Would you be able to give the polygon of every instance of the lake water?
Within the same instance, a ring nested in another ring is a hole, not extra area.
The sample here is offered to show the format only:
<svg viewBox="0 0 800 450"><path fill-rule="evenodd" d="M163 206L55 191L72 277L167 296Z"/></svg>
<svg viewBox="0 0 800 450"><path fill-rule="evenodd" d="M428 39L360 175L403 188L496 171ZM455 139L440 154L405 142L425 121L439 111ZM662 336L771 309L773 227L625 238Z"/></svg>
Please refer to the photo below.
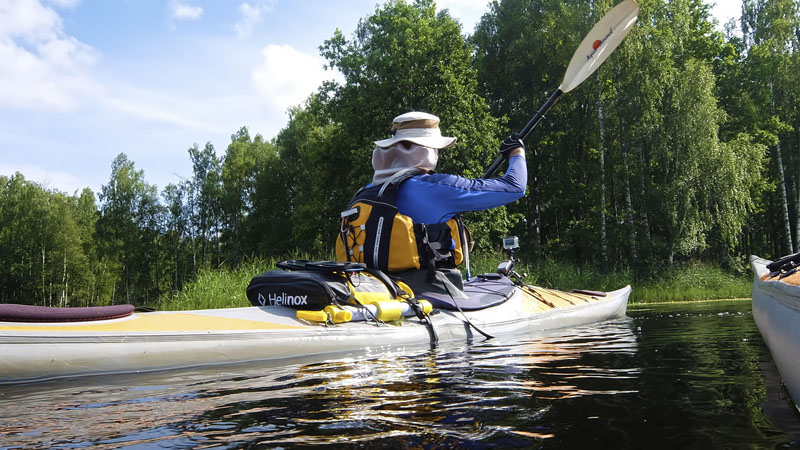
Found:
<svg viewBox="0 0 800 450"><path fill-rule="evenodd" d="M426 448L648 448L792 448L800 446L800 416L785 399L767 351L753 321L747 300L632 308L625 319L544 334L509 337L469 343L443 344L434 349L418 347L344 355L334 360L297 362L285 367L263 364L149 374L98 377L15 386L0 386L0 448L265 448L326 445L339 447Z"/></svg>

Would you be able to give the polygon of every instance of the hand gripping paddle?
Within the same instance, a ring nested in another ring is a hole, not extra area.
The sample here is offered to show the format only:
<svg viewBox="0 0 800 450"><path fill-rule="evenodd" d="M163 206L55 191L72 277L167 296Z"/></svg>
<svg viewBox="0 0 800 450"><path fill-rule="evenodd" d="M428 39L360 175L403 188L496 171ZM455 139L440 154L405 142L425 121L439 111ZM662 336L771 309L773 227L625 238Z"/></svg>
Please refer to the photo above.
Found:
<svg viewBox="0 0 800 450"><path fill-rule="evenodd" d="M589 32L578 47L569 64L561 84L518 134L522 139L526 137L560 96L562 93L569 92L580 84L599 67L618 46L627 35L638 17L639 6L635 0L624 0L607 13ZM505 159L501 156L496 159L483 176L483 178L492 178Z"/></svg>

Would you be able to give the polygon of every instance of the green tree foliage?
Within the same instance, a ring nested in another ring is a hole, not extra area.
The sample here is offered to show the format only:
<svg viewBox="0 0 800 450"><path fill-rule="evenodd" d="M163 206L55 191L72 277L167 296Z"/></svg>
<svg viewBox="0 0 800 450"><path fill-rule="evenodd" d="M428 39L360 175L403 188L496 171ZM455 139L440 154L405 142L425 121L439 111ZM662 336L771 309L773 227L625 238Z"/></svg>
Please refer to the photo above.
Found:
<svg viewBox="0 0 800 450"><path fill-rule="evenodd" d="M534 192L523 205L526 216L540 218L541 235L529 234L529 239L540 240L551 256L579 260L596 260L599 254L613 254L629 264L637 265L639 261L672 261L675 256L696 257L709 248L709 236L723 234L725 246L737 247L743 221L756 206L753 197L759 190L763 147L751 143L747 134L730 136L731 144L720 141L719 128L727 116L718 106L714 93L716 82L710 63L732 52L708 18L708 7L698 1L641 1L640 19L628 38L601 70L553 108L548 121L527 140L539 153L532 162L537 182ZM553 91L575 48L591 25L612 6L611 2L559 2L544 0L509 0L494 3L472 37L478 48L476 62L481 68L482 85L496 115L509 114L519 124L544 101L531 93ZM735 156L751 156L750 170L732 184L723 174L739 173Z"/></svg>
<svg viewBox="0 0 800 450"><path fill-rule="evenodd" d="M580 41L592 25L590 3L583 1L540 1L513 0L492 3L489 12L484 15L471 39L476 45L475 63L479 70L479 83L496 117L508 116L512 129L521 129L549 95L558 88L569 60ZM537 244L581 260L589 257L596 250L588 241L591 237L587 221L577 224L572 219L598 209L595 192L597 170L582 163L588 155L600 156L587 146L597 149L589 133L597 127L584 125L595 120L585 94L596 95L596 89L575 92L561 98L527 140L530 193L513 208L526 216L528 226L518 228L517 234L535 250L536 257L542 256Z"/></svg>
<svg viewBox="0 0 800 450"><path fill-rule="evenodd" d="M797 191L800 186L800 146L798 142L798 91L797 63L800 46L800 6L795 0L744 0L741 22L746 51L741 80L746 87L746 98L743 102L750 122L741 125L748 127L761 143L768 146L770 150L769 178L773 187L765 198L765 210L764 221L770 223L769 227L753 230L755 242L765 241L772 245L774 253L789 253L800 249L800 196Z"/></svg>
<svg viewBox="0 0 800 450"><path fill-rule="evenodd" d="M60 192L46 190L39 185L25 179L23 175L17 173L9 178L0 176L0 260L5 261L0 268L0 302L36 303L57 306L79 306L93 297L97 289L96 267L91 264L93 250L92 229L96 213L91 192L86 190L78 197L72 197Z"/></svg>
<svg viewBox="0 0 800 450"><path fill-rule="evenodd" d="M201 273L221 267L242 268L250 258L330 255L341 210L357 189L370 181L373 141L387 137L393 116L419 109L440 116L442 133L458 137L457 146L442 151L438 170L477 178L495 157L499 140L511 130L519 130L557 87L576 46L616 0L499 0L492 3L471 37L445 10L438 12L432 0L390 0L362 19L351 37L337 31L319 47L328 67L342 73L343 82L326 82L302 104L289 109L288 124L271 141L240 127L220 156L211 143L190 146L191 176L169 185L160 193L123 153L113 159L109 181L96 196L88 189L71 196L28 181L19 173L0 181L0 301L58 305L93 305L117 302L148 303L172 296ZM716 32L703 0L640 0L640 19L626 40L594 75L559 100L528 139L529 195L508 207L468 214L467 222L481 247L491 248L505 232L519 235L534 262L551 259L564 263L656 270L672 262L698 258L742 269L747 253L775 256L797 250L800 242L800 10L797 0L743 0L742 34Z"/></svg>
<svg viewBox="0 0 800 450"><path fill-rule="evenodd" d="M671 103L665 114L664 132L657 148L655 162L659 170L655 175L660 181L653 193L664 200L657 211L666 232L667 254L670 262L675 254L691 255L708 247L707 239L716 226L728 245L736 245L745 220L754 209L753 193L760 185L761 168L765 147L751 142L749 136L742 134L732 143L721 143L718 138L718 125L723 119L723 113L717 106L712 93L715 80L707 63L692 59L687 62L682 72L687 76L679 78L670 97ZM748 167L756 169L752 173L741 170L743 161L748 161Z"/></svg>
<svg viewBox="0 0 800 450"><path fill-rule="evenodd" d="M350 188L354 181L349 179L351 155L349 149L341 145L341 141L349 139L341 126L329 117L321 96L315 95L310 98L305 108L291 108L289 125L280 132L276 140L277 154L259 175L259 195L262 212L270 214L271 222L263 232L272 236L266 237L268 254L284 254L292 250L309 251L319 255L329 249L336 232L336 219L351 195Z"/></svg>
<svg viewBox="0 0 800 450"><path fill-rule="evenodd" d="M221 162L217 156L212 143L207 143L202 150L196 144L188 150L193 166L193 177L185 187L188 204L188 210L192 248L192 263L193 271L196 275L199 267L204 267L211 262L212 250L218 241L217 236L221 229L221 219L222 215L221 206L222 187L221 174Z"/></svg>
<svg viewBox="0 0 800 450"><path fill-rule="evenodd" d="M162 194L165 204L165 233L163 241L167 251L171 256L172 289L179 292L182 288L184 280L193 276L193 266L191 257L193 253L190 229L190 214L188 198L190 186L189 182L183 182L178 185L172 184L167 185Z"/></svg>
<svg viewBox="0 0 800 450"><path fill-rule="evenodd" d="M387 137L392 119L399 114L413 110L421 110L440 116L442 133L458 138L457 145L441 152L438 170L477 178L494 158L502 129L498 120L491 115L486 101L480 96L477 87L477 72L472 63L473 47L463 39L461 26L444 11L437 13L434 2L420 0L411 4L401 1L388 2L360 22L352 39L348 40L339 31L320 48L330 66L341 71L345 79L344 85L327 85L325 95L330 98L326 113L338 127L331 151L333 157L343 157L339 179L330 180L344 189L343 195L334 199L336 208L342 208L358 188L368 183L372 177L371 154L374 147L373 141ZM489 246L489 230L494 231L493 237L505 232L512 221L501 207L489 213L469 214L468 221L479 244ZM335 236L330 233L327 242Z"/></svg>
<svg viewBox="0 0 800 450"><path fill-rule="evenodd" d="M101 243L100 256L107 264L116 281L111 294L112 301L140 302L150 298L158 298L164 290L161 251L159 243L160 219L162 207L158 201L156 188L145 181L143 171L135 169L134 163L124 154L120 154L113 160L111 175L108 184L102 186L99 196L102 203L100 210L101 215L97 223L97 230Z"/></svg>
<svg viewBox="0 0 800 450"><path fill-rule="evenodd" d="M256 179L258 171L264 166L266 158L274 151L272 145L263 141L262 137L258 135L251 139L247 128L243 127L231 137L231 143L227 149L221 169L222 191L221 203L224 220L224 227L222 236L225 253L233 265L238 265L246 253L242 246L241 236L245 235L245 223L253 207L256 188Z"/></svg>

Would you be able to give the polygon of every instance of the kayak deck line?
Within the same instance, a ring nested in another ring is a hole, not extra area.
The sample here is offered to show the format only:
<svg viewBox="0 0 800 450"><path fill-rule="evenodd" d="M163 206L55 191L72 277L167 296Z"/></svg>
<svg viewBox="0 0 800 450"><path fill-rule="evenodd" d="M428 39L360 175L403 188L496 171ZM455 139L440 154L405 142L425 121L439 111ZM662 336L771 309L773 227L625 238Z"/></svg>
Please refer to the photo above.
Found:
<svg viewBox="0 0 800 450"><path fill-rule="evenodd" d="M569 306L577 304L569 298L576 300L580 300L584 303L590 303L594 301L602 301L602 297L581 293L566 292L535 286L524 285L522 291L531 296L540 302L545 304L550 309Z"/></svg>

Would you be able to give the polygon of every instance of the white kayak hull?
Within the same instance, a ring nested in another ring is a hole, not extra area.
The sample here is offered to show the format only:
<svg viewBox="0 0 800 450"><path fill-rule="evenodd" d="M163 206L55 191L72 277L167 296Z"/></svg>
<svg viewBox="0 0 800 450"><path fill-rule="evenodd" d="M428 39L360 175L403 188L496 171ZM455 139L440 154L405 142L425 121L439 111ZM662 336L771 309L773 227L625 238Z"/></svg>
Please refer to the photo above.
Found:
<svg viewBox="0 0 800 450"><path fill-rule="evenodd" d="M88 375L139 372L267 360L276 360L393 346L431 343L429 327L415 317L406 319L399 324L379 324L364 322L351 322L328 326L297 320L294 310L282 307L247 307L226 309L168 312L135 313L128 317L105 321L44 324L32 323L0 322L0 383L12 383ZM464 313L473 324L490 335L540 331L575 326L625 316L630 286L608 293L606 297L570 294L538 288L535 296L518 288L505 303L487 309ZM480 338L466 322L461 312L441 311L432 315L432 323L440 341Z"/></svg>
<svg viewBox="0 0 800 450"><path fill-rule="evenodd" d="M796 407L800 401L800 286L784 282L776 278L761 280L769 272L766 265L772 262L752 255L749 262L754 273L753 298L752 310L754 319L763 338L768 347L785 386Z"/></svg>

